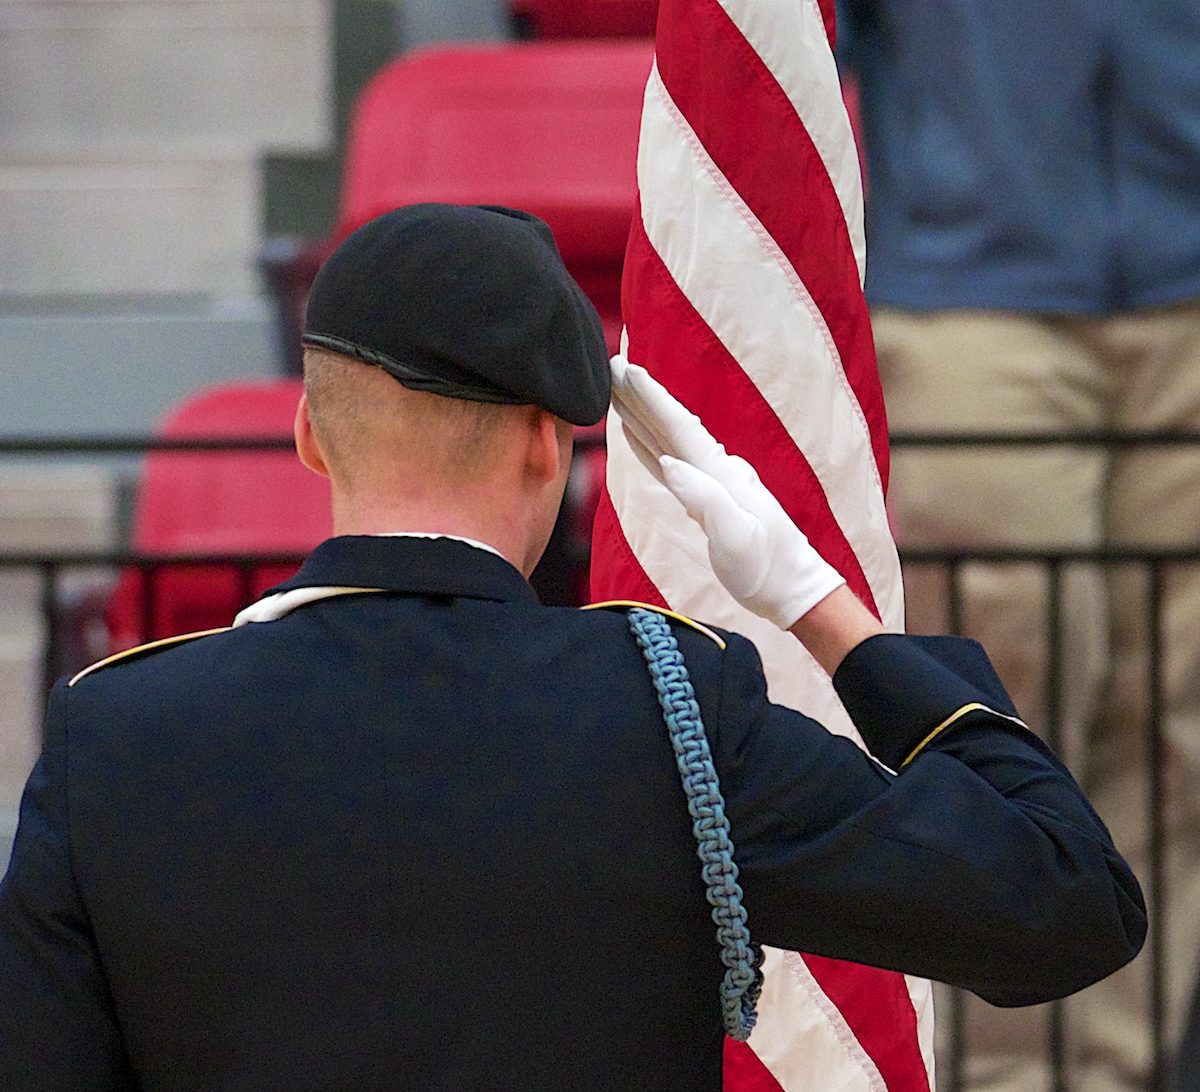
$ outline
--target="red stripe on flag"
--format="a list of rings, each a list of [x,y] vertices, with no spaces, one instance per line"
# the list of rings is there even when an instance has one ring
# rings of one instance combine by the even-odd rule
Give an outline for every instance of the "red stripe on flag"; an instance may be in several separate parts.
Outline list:
[[[837,31],[836,6],[836,0],[818,0],[818,4],[825,27],[827,37],[832,48],[836,45]]]
[[[726,1037],[724,1043],[723,1068],[725,1088],[735,1088],[740,1092],[784,1092],[783,1088],[750,1047],[746,1044]]]
[[[822,990],[839,1011],[862,1047],[878,1068],[889,1092],[930,1092],[928,1073],[920,1050],[916,1015],[904,976],[898,973],[804,953],[803,959]]]
[[[593,602],[621,599],[631,599],[651,605],[669,609],[669,605],[644,571],[627,542],[606,487],[601,494],[594,519],[591,562],[591,581],[590,596]]]
[[[666,89],[721,172],[777,243],[822,313],[842,361],[842,367],[870,427],[875,460],[886,489],[889,461],[885,410],[867,309],[858,280],[858,269],[840,201],[819,153],[785,92],[717,0],[662,0],[658,23],[657,64]]]
[[[699,416],[715,437],[754,466],[763,481],[823,557],[842,574],[853,591],[878,616],[872,591],[853,549],[834,518],[819,480],[767,401],[687,299],[652,246],[639,219],[634,218],[622,281],[623,309],[629,333],[629,360],[644,365],[685,405]],[[593,562],[593,572],[603,571]]]

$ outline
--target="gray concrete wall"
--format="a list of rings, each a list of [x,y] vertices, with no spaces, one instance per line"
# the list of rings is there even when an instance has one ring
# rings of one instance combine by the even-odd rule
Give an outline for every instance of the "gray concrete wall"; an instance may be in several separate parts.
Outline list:
[[[405,48],[442,41],[465,40],[486,40],[506,37],[508,30],[508,6],[505,0],[397,0],[401,40]]]
[[[150,313],[71,315],[40,314],[0,315],[0,436],[35,435],[145,434],[153,429],[172,405],[200,388],[241,378],[267,377],[276,373],[277,352],[271,314],[265,301],[253,298],[223,305],[199,301],[177,313]]]

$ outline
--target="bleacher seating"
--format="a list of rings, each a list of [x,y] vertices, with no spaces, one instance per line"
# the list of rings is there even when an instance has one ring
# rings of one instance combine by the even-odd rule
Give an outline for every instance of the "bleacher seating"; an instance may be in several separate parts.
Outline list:
[[[533,38],[555,38],[651,37],[655,34],[658,0],[513,0],[511,10],[519,26],[526,27]]]
[[[259,451],[235,452],[155,452],[146,457],[135,508],[130,546],[137,552],[156,554],[239,553],[305,553],[331,533],[329,482],[302,466],[293,451]],[[248,591],[255,595],[290,575],[296,566],[256,565],[245,578],[231,567],[197,566],[164,568],[154,575],[149,596],[145,576],[132,568],[123,573],[106,612],[112,650],[174,634],[228,625]],[[293,379],[274,382],[233,384],[209,390],[186,401],[166,419],[157,434],[169,438],[200,437],[289,437],[302,385]]]

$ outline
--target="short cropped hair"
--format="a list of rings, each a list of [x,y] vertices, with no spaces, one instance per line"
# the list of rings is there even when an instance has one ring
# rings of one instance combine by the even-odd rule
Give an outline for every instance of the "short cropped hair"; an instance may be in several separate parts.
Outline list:
[[[400,461],[411,470],[437,475],[450,482],[463,481],[481,473],[494,449],[494,440],[501,424],[522,407],[464,400],[408,389],[387,373],[348,357],[308,346],[304,355],[304,384],[313,430],[331,472],[348,480],[360,473],[372,458],[382,457]]]

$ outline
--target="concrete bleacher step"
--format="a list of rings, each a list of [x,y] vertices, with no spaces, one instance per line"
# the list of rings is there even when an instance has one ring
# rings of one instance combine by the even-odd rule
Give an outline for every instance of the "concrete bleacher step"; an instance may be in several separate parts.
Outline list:
[[[330,143],[329,0],[60,0],[8,0],[0,6],[0,293],[85,292],[203,292],[225,297],[252,294],[257,288],[254,266],[259,225],[258,159],[265,150],[319,151]]]
[[[0,150],[0,293],[27,295],[66,293],[195,293],[221,297],[253,295],[257,289],[259,186],[255,156],[245,153],[189,155],[98,153],[53,156]]]
[[[37,147],[114,145],[169,148],[238,145],[252,147],[265,139],[282,146],[303,145],[327,135],[322,129],[329,92],[328,0],[59,0],[7,0],[0,8],[0,69],[7,92],[0,104],[0,136],[5,144]]]
[[[0,544],[6,551],[106,549],[110,547],[114,525],[113,474],[108,467],[77,464],[0,468]]]

